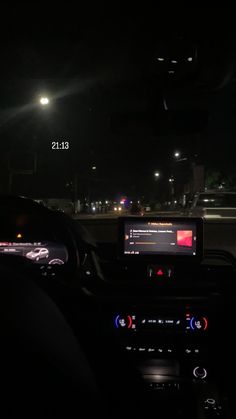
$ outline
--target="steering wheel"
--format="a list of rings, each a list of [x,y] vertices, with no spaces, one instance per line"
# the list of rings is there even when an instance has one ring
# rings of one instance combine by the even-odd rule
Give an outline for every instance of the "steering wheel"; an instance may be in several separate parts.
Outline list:
[[[101,350],[95,356],[99,366],[97,371],[97,365],[92,369],[71,327],[57,305],[32,277],[30,267],[23,264],[30,262],[20,257],[0,254],[0,297],[1,357],[0,362],[2,385],[0,412],[4,412],[3,418],[53,418],[65,418],[76,417],[85,412],[88,417],[93,414],[98,415],[101,408],[103,417],[119,417],[123,410],[123,406],[120,402],[120,390],[127,414],[128,408],[126,401],[130,401],[129,410],[134,414],[136,403],[132,403],[131,395],[136,393],[137,384],[135,379],[127,379],[131,370],[128,360],[123,359],[119,351],[115,356],[115,351],[110,350],[99,344],[94,346],[95,350],[101,346]],[[95,244],[83,229],[63,214],[54,214],[55,222],[71,230],[71,248],[76,259],[76,248],[95,249]],[[9,208],[20,208],[24,212],[30,211],[35,212],[35,205],[18,199],[9,205],[9,199],[2,203],[4,215]],[[48,210],[43,208],[42,216],[48,217]],[[102,375],[104,377],[105,389],[99,380]],[[90,358],[92,366],[94,353]],[[96,374],[97,381],[94,376],[93,370]],[[97,387],[101,388],[101,395]],[[116,399],[113,403],[113,394]]]
[[[1,338],[1,378],[2,386],[0,411],[4,411],[3,417],[8,418],[20,417],[29,418],[68,418],[86,411],[89,417],[96,405],[96,412],[99,400],[99,394],[91,368],[71,328],[57,306],[50,298],[36,283],[17,271],[16,267],[9,266],[10,258],[0,257],[0,316]]]

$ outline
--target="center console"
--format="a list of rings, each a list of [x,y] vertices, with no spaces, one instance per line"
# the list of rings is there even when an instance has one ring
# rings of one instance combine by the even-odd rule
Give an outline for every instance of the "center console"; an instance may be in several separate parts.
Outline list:
[[[169,219],[165,220],[158,218],[131,217],[119,220],[119,257],[125,273],[122,279],[134,284],[145,282],[151,284],[148,294],[146,287],[139,287],[139,298],[129,298],[130,292],[126,296],[125,301],[113,303],[109,313],[110,323],[120,347],[143,377],[146,396],[151,404],[162,399],[167,413],[167,408],[173,409],[175,403],[180,418],[189,417],[199,419],[208,418],[229,418],[228,405],[224,387],[221,382],[221,374],[217,365],[219,353],[216,349],[217,339],[217,329],[223,327],[220,323],[218,309],[206,296],[199,295],[191,298],[177,293],[174,299],[171,293],[172,285],[178,289],[175,282],[184,278],[182,285],[187,281],[191,282],[190,272],[197,273],[203,251],[202,247],[203,227],[202,219]]]
[[[196,418],[215,417],[226,417],[227,406],[225,403],[224,390],[221,386],[220,371],[218,365],[219,361],[217,358],[220,354],[216,350],[216,325],[217,319],[213,310],[202,302],[189,304],[179,301],[178,303],[166,304],[156,306],[134,305],[128,309],[124,306],[121,311],[114,311],[112,317],[113,326],[120,348],[126,355],[141,374],[143,378],[146,395],[155,402],[160,399],[177,400],[182,400],[182,409],[189,403],[195,405],[197,413]]]

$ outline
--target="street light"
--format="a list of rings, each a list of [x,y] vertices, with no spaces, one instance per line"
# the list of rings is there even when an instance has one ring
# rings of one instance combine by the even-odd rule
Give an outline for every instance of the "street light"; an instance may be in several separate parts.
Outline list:
[[[92,166],[92,170],[96,170],[96,166]]]
[[[49,103],[50,102],[48,97],[44,96],[43,96],[41,97],[40,97],[39,101],[42,106],[47,106]]]
[[[174,153],[174,157],[178,159],[180,157],[180,153],[181,152],[177,151]]]
[[[154,174],[155,178],[159,178],[160,177],[160,173],[159,172],[155,172]]]
[[[174,193],[175,195],[174,186],[174,179],[172,175],[169,179],[170,186],[171,200],[171,205],[173,208],[174,204]]]

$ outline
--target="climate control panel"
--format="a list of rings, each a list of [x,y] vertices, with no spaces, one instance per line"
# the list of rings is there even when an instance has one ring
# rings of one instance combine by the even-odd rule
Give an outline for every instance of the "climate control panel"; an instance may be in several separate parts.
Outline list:
[[[114,325],[116,329],[123,331],[138,332],[142,332],[146,333],[156,331],[163,331],[182,332],[198,334],[202,334],[207,332],[209,322],[207,316],[203,315],[193,315],[190,313],[186,313],[180,316],[170,316],[162,315],[154,314],[156,315],[136,314],[133,313],[129,314],[116,314],[114,317]]]

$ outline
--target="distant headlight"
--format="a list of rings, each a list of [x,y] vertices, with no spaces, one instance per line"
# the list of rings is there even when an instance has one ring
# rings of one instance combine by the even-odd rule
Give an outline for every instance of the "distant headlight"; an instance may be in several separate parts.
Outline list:
[[[119,206],[118,211],[121,211],[123,209],[120,207]]]
[[[114,207],[114,211],[117,211],[117,207]]]

